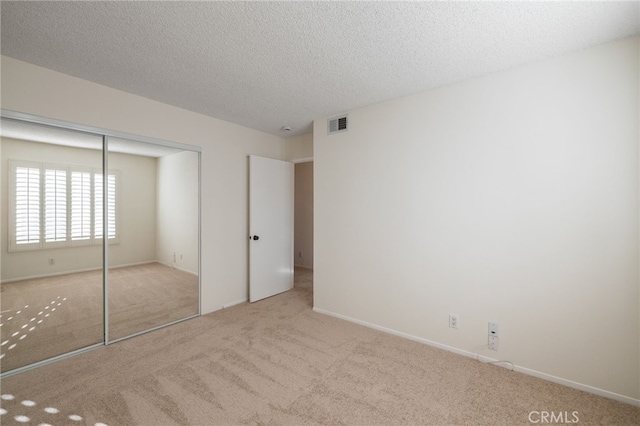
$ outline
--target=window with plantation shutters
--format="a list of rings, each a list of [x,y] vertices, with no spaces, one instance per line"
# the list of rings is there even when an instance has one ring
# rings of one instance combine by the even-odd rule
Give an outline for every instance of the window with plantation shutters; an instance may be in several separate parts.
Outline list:
[[[45,204],[44,208],[45,230],[45,243],[64,242],[67,240],[67,170],[45,169]]]
[[[15,178],[15,188],[12,199],[15,207],[14,212],[14,237],[11,241],[16,245],[27,245],[40,244],[40,235],[41,231],[40,222],[40,168],[26,165],[16,165],[13,167]]]
[[[95,225],[94,232],[94,238],[99,239],[103,238],[103,201],[103,174],[96,174],[94,180],[94,192],[95,196],[94,211],[94,221]],[[116,174],[109,174],[107,179],[108,191],[107,205],[108,223],[108,239],[115,239],[116,235]]]
[[[56,165],[10,160],[11,185],[10,192],[10,231],[12,236],[9,246],[10,251],[28,250],[66,246],[100,244],[104,235],[103,204],[103,176],[100,170],[67,165]],[[117,241],[117,174],[115,170],[107,175],[108,196],[106,202],[108,217],[108,238],[112,243]]]
[[[103,236],[103,219],[104,215],[103,208],[103,174],[96,174],[94,177],[94,195],[95,193],[94,202],[94,234],[95,238],[101,239]]]
[[[108,212],[107,210],[108,226],[107,228],[108,232],[108,239],[115,239],[117,235],[116,206],[116,175],[113,174],[108,175],[107,185],[108,191],[107,204]],[[102,230],[102,226],[100,229]]]
[[[91,238],[92,207],[92,185],[91,181],[92,173],[88,172],[73,171],[71,174],[71,241],[88,240]]]

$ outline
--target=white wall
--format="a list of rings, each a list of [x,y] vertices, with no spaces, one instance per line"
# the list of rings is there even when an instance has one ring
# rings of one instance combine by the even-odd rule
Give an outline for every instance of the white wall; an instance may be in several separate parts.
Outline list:
[[[295,182],[294,243],[294,259],[295,265],[313,269],[313,162],[303,162],[295,164]]]
[[[531,373],[542,375],[636,403],[640,402],[639,337],[639,91],[638,38],[633,38],[349,112],[350,131],[328,137],[325,118],[314,122],[315,214],[314,304],[318,311],[340,315],[472,354],[487,343],[487,321],[497,321],[500,326],[500,351],[482,354],[512,362]],[[459,314],[459,329],[448,328],[448,313]]]
[[[228,304],[247,299],[248,293],[247,270],[248,247],[247,210],[248,165],[247,156],[252,154],[285,160],[288,147],[283,139],[240,126],[110,88],[2,56],[1,69],[2,108],[77,123],[200,146],[202,150],[201,198],[202,236],[202,309],[205,314]]]
[[[198,243],[198,153],[185,151],[173,154],[158,158],[157,179],[157,230],[156,234],[157,248],[157,259],[164,264],[194,273],[198,273],[198,259],[197,255]]]
[[[290,161],[305,159],[309,159],[313,157],[313,133],[309,133],[286,139],[286,146],[287,154],[286,159]]]
[[[148,262],[155,260],[156,185],[155,181],[156,169],[156,159],[115,153],[111,153],[109,162],[111,170],[118,170],[121,183],[118,188],[118,207],[119,243],[110,245],[110,266],[116,266]],[[28,251],[8,252],[7,220],[1,226],[1,244],[2,282],[46,275],[99,268],[102,266],[102,246],[89,246],[54,248]],[[102,168],[102,151],[2,138],[1,143],[2,175],[2,218],[9,218],[8,207],[9,160],[25,160],[48,163],[86,166]],[[55,265],[49,265],[49,258],[54,259]]]

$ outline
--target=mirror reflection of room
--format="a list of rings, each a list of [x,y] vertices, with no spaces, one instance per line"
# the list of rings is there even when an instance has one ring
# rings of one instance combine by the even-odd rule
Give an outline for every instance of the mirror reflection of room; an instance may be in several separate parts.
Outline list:
[[[109,146],[109,169],[119,174],[121,181],[120,196],[129,201],[126,206],[122,202],[120,212],[125,209],[129,214],[120,213],[120,227],[131,232],[125,243],[109,246],[109,339],[114,340],[191,316],[199,314],[198,259],[198,153],[158,147],[143,143],[126,140],[111,140]]]
[[[110,341],[118,339],[199,314],[198,245],[198,153],[127,140],[114,139],[109,145],[107,183],[103,177],[102,136],[2,118],[0,149],[2,177],[0,360],[2,373],[84,348],[105,343],[105,330]],[[103,289],[104,275],[103,235],[105,217],[108,246],[108,285]],[[109,309],[105,313],[104,290],[108,293]]]

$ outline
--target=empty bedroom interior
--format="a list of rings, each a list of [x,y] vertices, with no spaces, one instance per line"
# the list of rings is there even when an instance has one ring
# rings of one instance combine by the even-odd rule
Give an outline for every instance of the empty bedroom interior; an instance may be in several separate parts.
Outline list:
[[[492,366],[500,373],[509,370],[583,391],[586,399],[596,396],[622,403],[628,419],[640,419],[640,271],[640,40],[637,29],[632,35],[390,99],[312,117],[306,130],[289,137],[278,132],[281,123],[271,132],[207,115],[48,67],[3,49],[1,60],[2,110],[196,146],[200,148],[200,316],[159,332],[180,342],[180,332],[167,330],[206,320],[209,333],[215,333],[217,317],[221,328],[243,320],[236,312],[251,314],[264,305],[276,312],[282,295],[248,305],[247,156],[257,155],[296,163],[296,175],[307,193],[296,193],[296,221],[294,260],[296,267],[313,273],[311,315],[331,319],[338,341],[341,331],[361,324],[364,336],[376,330],[450,352],[467,361],[509,361]],[[73,358],[2,379],[19,389],[20,378],[34,384],[39,370],[50,380],[59,380],[64,371],[48,370]],[[16,141],[2,138],[2,180],[6,183]],[[11,263],[5,235],[2,244],[2,285],[19,264]],[[334,134],[327,131],[327,120],[339,116],[348,117],[348,130]],[[498,350],[489,350],[489,323],[499,324]],[[117,343],[82,355],[111,350],[110,365],[117,367]],[[306,212],[304,229],[312,229],[312,235],[298,233],[298,208]],[[157,176],[157,160],[148,160],[149,174]],[[7,220],[6,186],[3,182],[3,221]],[[129,345],[138,338],[149,344],[154,339],[147,334],[122,343]],[[546,407],[526,407],[526,413]],[[313,330],[315,321],[302,321]]]

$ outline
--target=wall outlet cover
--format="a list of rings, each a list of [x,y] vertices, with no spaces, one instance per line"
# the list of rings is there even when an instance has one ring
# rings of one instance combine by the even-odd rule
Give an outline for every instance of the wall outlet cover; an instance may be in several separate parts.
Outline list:
[[[496,351],[498,351],[499,345],[499,338],[496,336],[490,335],[488,339],[488,349]]]
[[[449,327],[457,329],[458,327],[458,316],[454,314],[450,314],[449,317]]]
[[[499,334],[499,330],[498,323],[496,322],[489,322],[489,326],[488,327],[489,331],[489,335],[498,336]]]

